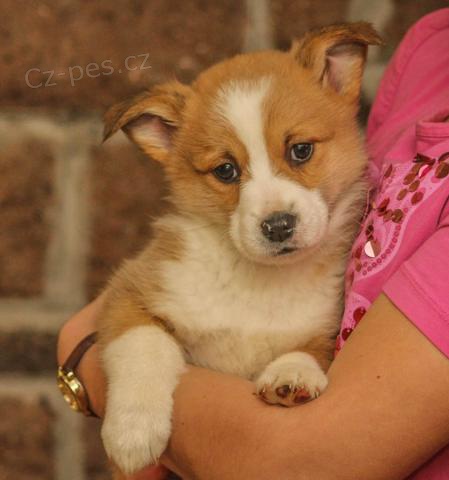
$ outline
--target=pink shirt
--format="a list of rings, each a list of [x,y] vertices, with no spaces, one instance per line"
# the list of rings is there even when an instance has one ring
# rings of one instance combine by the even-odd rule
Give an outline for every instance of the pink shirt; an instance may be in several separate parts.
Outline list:
[[[341,331],[337,341],[338,351],[375,299],[383,291],[392,301],[436,347],[449,357],[449,123],[443,121],[449,114],[449,8],[431,13],[423,18],[408,32],[387,69],[370,116],[367,132],[367,146],[370,158],[370,175],[373,187],[361,230],[354,244],[346,276],[346,306]],[[414,480],[437,480],[449,479],[449,446],[411,477]]]

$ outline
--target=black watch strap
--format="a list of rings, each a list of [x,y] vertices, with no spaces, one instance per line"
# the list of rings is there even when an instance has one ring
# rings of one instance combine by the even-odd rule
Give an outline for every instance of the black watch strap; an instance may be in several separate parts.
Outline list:
[[[98,332],[93,332],[82,340],[80,342],[73,351],[67,359],[62,366],[64,371],[73,371],[79,364],[82,358],[85,353],[92,345],[96,343],[98,336]]]
[[[60,368],[61,374],[67,379],[71,379],[76,381],[76,391],[74,391],[72,386],[72,392],[77,398],[76,403],[78,407],[73,409],[83,412],[87,416],[91,416],[98,417],[91,408],[88,394],[85,388],[78,379],[75,372],[76,367],[78,366],[83,356],[90,347],[96,343],[98,336],[98,332],[93,332],[80,341],[64,363]],[[69,403],[72,403],[68,400]]]

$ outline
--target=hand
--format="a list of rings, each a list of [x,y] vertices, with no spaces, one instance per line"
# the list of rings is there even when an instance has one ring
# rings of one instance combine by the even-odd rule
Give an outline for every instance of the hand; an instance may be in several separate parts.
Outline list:
[[[59,365],[62,365],[67,358],[81,340],[91,333],[96,330],[96,320],[102,306],[103,299],[101,296],[94,301],[67,321],[61,330],[59,335],[57,356]],[[88,393],[91,409],[101,418],[104,413],[105,403],[106,381],[100,364],[98,352],[98,347],[94,345],[85,353],[77,369],[77,374]],[[168,471],[164,466],[157,466],[153,467],[149,467],[130,477],[129,480],[160,480],[165,479]]]

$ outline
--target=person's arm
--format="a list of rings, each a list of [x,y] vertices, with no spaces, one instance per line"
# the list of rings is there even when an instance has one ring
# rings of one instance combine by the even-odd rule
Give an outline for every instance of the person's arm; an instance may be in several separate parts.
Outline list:
[[[89,334],[96,330],[96,319],[100,312],[104,298],[100,296],[70,318],[62,327],[59,333],[57,348],[57,359],[58,365],[63,365],[78,343]],[[94,344],[87,351],[83,356],[77,368],[77,374],[85,385],[87,390],[91,409],[100,417],[103,415],[106,386],[105,380],[99,364],[98,346]]]
[[[449,442],[449,362],[385,296],[381,296],[373,305],[334,362],[329,372],[330,384],[321,397],[306,405],[289,409],[266,406],[251,395],[252,385],[246,381],[200,369],[185,375],[176,393],[173,436],[164,460],[187,478],[214,479],[246,478],[269,479],[273,478],[292,479],[403,479]]]
[[[78,343],[86,336],[96,329],[95,322],[102,306],[103,298],[100,296],[75,315],[63,325],[58,338],[57,353],[57,360],[59,365],[63,364]],[[87,389],[91,408],[98,416],[103,417],[104,409],[106,386],[106,381],[100,366],[98,355],[98,347],[94,344],[83,356],[77,370],[78,375]],[[129,478],[129,480],[163,480],[166,476],[167,470],[162,466],[148,468]]]
[[[449,361],[403,315],[385,296],[381,296],[373,305],[350,338],[329,371],[330,384],[321,397],[305,405],[289,409],[266,405],[253,395],[253,384],[243,379],[193,367],[184,375],[176,392],[172,436],[169,447],[161,461],[187,479],[227,480],[231,478],[260,479],[356,479],[402,479],[449,442]],[[84,359],[81,372],[89,393],[96,392],[95,404],[101,412],[105,392],[93,386],[101,375],[94,350]]]

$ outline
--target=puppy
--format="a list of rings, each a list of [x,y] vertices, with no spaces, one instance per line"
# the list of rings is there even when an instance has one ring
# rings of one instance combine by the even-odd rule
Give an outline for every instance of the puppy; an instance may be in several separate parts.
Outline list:
[[[162,164],[170,185],[170,211],[155,223],[155,237],[135,259],[125,262],[108,284],[100,325],[101,353],[108,381],[107,406],[102,432],[105,450],[125,475],[158,461],[170,438],[173,393],[187,362],[254,380],[256,391],[265,402],[291,406],[316,397],[327,387],[326,371],[332,358],[333,344],[342,311],[343,279],[346,261],[365,195],[364,175],[366,160],[356,118],[362,73],[368,44],[380,44],[380,38],[368,23],[356,23],[333,26],[310,32],[294,44],[289,52],[271,51],[239,55],[205,70],[190,87],[173,81],[111,108],[105,118],[105,139],[121,128],[149,156]]]

